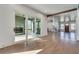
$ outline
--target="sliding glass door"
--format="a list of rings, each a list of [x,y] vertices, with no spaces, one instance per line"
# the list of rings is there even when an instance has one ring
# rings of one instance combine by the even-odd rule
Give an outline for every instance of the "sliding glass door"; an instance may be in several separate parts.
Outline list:
[[[14,27],[15,35],[15,42],[22,41],[20,40],[25,40],[26,39],[25,34],[25,17],[19,15],[15,15],[15,29]]]
[[[28,38],[38,37],[36,36],[40,35],[40,28],[41,30],[40,25],[40,19],[38,18],[33,17],[29,17],[28,20]]]
[[[33,18],[28,18],[28,35],[33,35],[35,31],[35,22],[34,24],[35,19]]]

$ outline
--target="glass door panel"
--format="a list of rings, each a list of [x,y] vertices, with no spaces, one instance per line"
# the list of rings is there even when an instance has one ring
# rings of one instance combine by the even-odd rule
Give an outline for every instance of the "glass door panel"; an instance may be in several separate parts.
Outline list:
[[[36,18],[36,34],[40,34],[40,29],[41,31],[40,24],[40,19]]]
[[[26,36],[25,38],[25,17],[23,16],[16,15],[15,18],[15,29],[14,27],[15,35],[15,42],[22,41],[20,40],[25,40]]]
[[[35,18],[32,17],[28,18],[28,38],[38,37],[36,36],[40,35],[40,19],[39,18]]]
[[[31,17],[29,18],[28,19],[28,35],[32,35],[34,32],[34,26],[35,28],[34,21],[35,19]]]

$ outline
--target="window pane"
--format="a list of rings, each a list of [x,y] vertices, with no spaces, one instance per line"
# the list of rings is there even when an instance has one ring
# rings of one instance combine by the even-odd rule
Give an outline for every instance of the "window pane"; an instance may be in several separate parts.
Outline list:
[[[63,31],[64,27],[64,23],[63,25],[62,23],[60,29],[62,29]]]
[[[68,16],[67,18],[66,16],[65,21],[68,22],[69,20]]]
[[[73,16],[71,16],[71,21],[74,21],[75,19],[75,17]]]
[[[73,24],[75,23],[71,24],[71,30],[75,30],[75,24]]]
[[[60,19],[60,22],[64,22],[64,19]]]

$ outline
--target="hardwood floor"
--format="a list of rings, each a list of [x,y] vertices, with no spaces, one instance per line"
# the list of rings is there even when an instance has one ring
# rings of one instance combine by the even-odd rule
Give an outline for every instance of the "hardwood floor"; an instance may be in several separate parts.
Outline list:
[[[75,54],[79,53],[79,42],[75,40],[77,39],[71,37],[74,37],[71,35],[70,37],[70,33],[62,33],[64,34],[60,33],[49,33],[48,35],[44,37],[31,39],[28,43],[29,44],[25,46],[25,42],[24,44],[25,41],[23,41],[14,45],[4,48],[0,49],[0,54],[21,54],[19,53],[27,54],[25,53],[32,54],[73,54],[71,53]]]

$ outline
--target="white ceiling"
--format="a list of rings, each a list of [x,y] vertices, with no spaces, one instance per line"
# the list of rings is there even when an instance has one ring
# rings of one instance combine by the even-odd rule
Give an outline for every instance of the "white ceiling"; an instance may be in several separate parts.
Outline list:
[[[29,5],[25,5],[40,12],[46,15],[52,14],[64,11],[75,8],[78,6],[75,4],[27,4]]]

